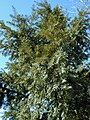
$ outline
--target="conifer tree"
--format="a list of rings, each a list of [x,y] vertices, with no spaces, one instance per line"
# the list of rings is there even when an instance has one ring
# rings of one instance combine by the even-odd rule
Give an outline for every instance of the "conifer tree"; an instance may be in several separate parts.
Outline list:
[[[1,21],[0,24],[0,30],[2,37],[0,44],[0,49],[3,55],[9,57],[10,62],[8,62],[6,66],[9,72],[1,71],[0,74],[0,106],[4,105],[8,107],[8,111],[4,115],[4,119],[16,120],[20,119],[21,120],[77,120],[89,120],[90,118],[89,111],[90,107],[89,103],[90,103],[90,70],[89,62],[84,62],[88,60],[90,52],[90,37],[88,32],[90,25],[90,20],[88,11],[83,10],[78,12],[78,16],[77,16],[71,21],[64,12],[61,7],[57,6],[52,9],[48,2],[38,3],[36,8],[33,9],[33,13],[30,17],[21,15],[19,14],[11,15],[12,21],[8,21],[8,25]]]

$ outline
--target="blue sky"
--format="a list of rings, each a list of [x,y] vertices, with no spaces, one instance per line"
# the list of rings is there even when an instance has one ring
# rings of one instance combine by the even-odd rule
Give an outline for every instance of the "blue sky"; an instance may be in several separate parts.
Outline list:
[[[34,5],[34,0],[0,0],[0,20],[4,20],[5,22],[11,20],[10,16],[8,15],[13,14],[13,11],[12,6],[14,6],[18,12],[18,13],[26,15],[30,15],[31,14],[31,10],[33,3]],[[71,16],[73,17],[76,13],[76,7],[78,4],[77,0],[76,1],[72,0],[47,0],[51,5],[53,7],[56,5],[63,6],[65,9],[70,15]],[[8,60],[7,56],[6,58],[4,57],[0,54],[0,70],[5,67],[5,64]],[[40,1],[42,0],[35,0],[39,2]],[[2,108],[0,111],[1,112],[2,112]],[[1,117],[0,119],[1,120]]]

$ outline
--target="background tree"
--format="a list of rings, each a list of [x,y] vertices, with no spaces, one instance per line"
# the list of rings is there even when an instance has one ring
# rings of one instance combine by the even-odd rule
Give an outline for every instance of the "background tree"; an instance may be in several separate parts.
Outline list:
[[[78,15],[71,21],[63,11],[61,7],[57,6],[52,9],[48,1],[43,3],[37,3],[37,7],[33,9],[33,14],[29,17],[25,16],[15,13],[15,15],[11,15],[12,21],[7,23],[10,25],[6,25],[2,20],[0,23],[0,28],[2,36],[1,45],[1,51],[4,56],[9,56],[10,62],[7,63],[8,72],[1,71],[0,76],[0,96],[2,96],[0,100],[0,104],[2,107],[2,104],[7,105],[9,109],[5,114],[4,119],[18,120],[18,119],[22,120],[26,119],[30,120],[70,120],[68,119],[77,120],[89,120],[90,117],[89,114],[90,105],[89,107],[90,93],[90,67],[88,62],[84,62],[88,60],[90,52],[90,37],[88,33],[90,25],[90,21],[89,14],[87,10],[78,11]]]

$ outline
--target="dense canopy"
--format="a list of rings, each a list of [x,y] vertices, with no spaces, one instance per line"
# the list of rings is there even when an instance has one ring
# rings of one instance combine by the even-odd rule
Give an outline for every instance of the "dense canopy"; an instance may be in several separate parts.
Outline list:
[[[9,118],[11,120],[71,120],[89,120],[90,118],[89,109],[90,111],[90,64],[88,60],[90,53],[90,35],[89,29],[90,31],[90,16],[88,11],[81,10],[83,11],[78,11],[78,15],[71,20],[62,9],[62,7],[56,6],[53,10],[48,2],[42,3],[37,3],[37,7],[33,8],[33,12],[31,16],[27,16],[21,15],[14,11],[14,15],[11,15],[12,21],[8,21],[6,25],[3,21],[0,21],[0,33],[2,36],[0,42],[0,50],[3,56],[8,56],[10,61],[6,64],[7,72],[3,69],[0,73],[0,106],[4,105],[9,108],[5,113],[3,118],[5,119]]]

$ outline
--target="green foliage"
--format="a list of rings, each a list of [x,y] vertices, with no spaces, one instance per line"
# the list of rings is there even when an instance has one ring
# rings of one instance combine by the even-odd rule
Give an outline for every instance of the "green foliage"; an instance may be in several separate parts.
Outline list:
[[[9,110],[5,114],[3,118],[4,120],[8,118],[11,120],[44,120],[89,120],[90,118],[89,111],[90,107],[89,102],[90,98],[90,68],[89,63],[84,62],[89,59],[90,45],[90,37],[88,33],[90,22],[89,15],[87,11],[80,11],[78,15],[71,21],[65,14],[59,6],[56,6],[53,10],[47,2],[43,3],[38,3],[38,7],[33,9],[34,10],[32,16],[29,17],[17,14],[11,16],[12,20],[7,26],[2,20],[0,23],[0,31],[2,35],[2,38],[0,46],[2,54],[9,57],[10,61],[7,65],[8,72],[2,71],[0,73],[0,96],[4,96],[0,98],[0,106],[4,105],[8,106]]]

